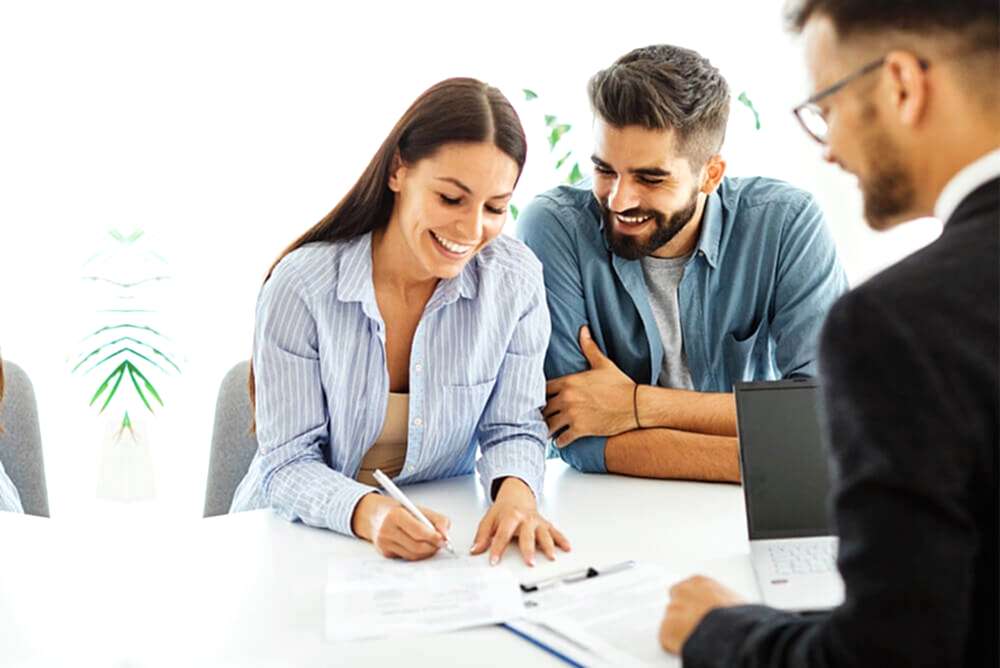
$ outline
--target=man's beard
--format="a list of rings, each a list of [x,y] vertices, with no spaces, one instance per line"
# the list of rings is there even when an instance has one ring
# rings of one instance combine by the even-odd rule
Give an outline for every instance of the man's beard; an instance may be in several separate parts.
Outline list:
[[[662,212],[653,210],[631,209],[620,213],[626,217],[642,217],[651,216],[654,224],[654,231],[646,238],[615,233],[614,213],[598,198],[598,204],[603,216],[605,237],[613,253],[627,260],[636,260],[650,255],[675,237],[695,215],[698,203],[698,189],[694,188],[688,203],[679,210],[674,212],[668,217]]]
[[[872,123],[863,143],[864,154],[871,168],[868,174],[863,178],[859,178],[859,185],[862,192],[864,208],[864,215],[870,227],[877,230],[886,230],[905,220],[914,209],[916,194],[912,179],[901,158],[898,148],[885,133],[881,132],[876,123],[877,114],[873,108],[863,115]]]

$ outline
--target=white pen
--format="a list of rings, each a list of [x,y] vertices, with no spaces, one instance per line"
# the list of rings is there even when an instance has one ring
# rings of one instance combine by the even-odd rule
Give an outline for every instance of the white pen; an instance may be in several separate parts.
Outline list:
[[[374,478],[387,493],[426,526],[435,531],[439,530],[433,524],[405,495],[380,469],[376,469],[373,474]],[[446,534],[441,533],[445,536],[445,549],[454,556],[457,556]]]
[[[598,568],[590,567],[557,575],[530,583],[521,583],[520,587],[523,593],[533,593],[547,588],[560,582],[570,584],[602,575],[608,575],[632,568],[636,566],[636,561],[631,560]]]

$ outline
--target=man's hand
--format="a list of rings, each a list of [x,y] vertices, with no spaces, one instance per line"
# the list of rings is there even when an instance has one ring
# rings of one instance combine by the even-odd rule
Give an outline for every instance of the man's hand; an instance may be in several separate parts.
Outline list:
[[[695,576],[675,584],[670,590],[670,599],[660,630],[660,642],[664,649],[675,654],[679,654],[684,644],[704,617],[715,608],[739,605],[745,603],[739,595],[712,579],[702,576]]]
[[[637,428],[633,402],[634,382],[603,354],[591,337],[588,327],[584,326],[580,332],[580,347],[592,370],[560,377],[547,383],[546,390],[548,401],[543,412],[551,436],[565,428],[556,440],[557,447],[565,447],[577,439],[588,435],[611,436]]]

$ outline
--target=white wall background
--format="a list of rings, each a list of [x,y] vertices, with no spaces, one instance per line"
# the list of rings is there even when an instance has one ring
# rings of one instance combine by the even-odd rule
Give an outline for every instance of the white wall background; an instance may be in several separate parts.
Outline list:
[[[418,93],[445,76],[474,75],[502,87],[519,108],[532,141],[529,163],[516,198],[522,204],[553,183],[541,116],[551,112],[572,123],[578,156],[589,157],[589,121],[584,83],[591,74],[634,46],[666,41],[698,49],[722,69],[736,94],[746,89],[762,115],[763,129],[754,132],[749,111],[735,106],[726,150],[731,174],[762,174],[784,178],[815,193],[824,207],[850,278],[854,284],[933,239],[941,226],[925,220],[879,236],[864,227],[854,179],[821,162],[819,149],[799,130],[788,110],[808,93],[799,46],[783,32],[780,0],[679,2],[622,0],[608,4],[518,2],[425,2],[404,4],[308,2],[4,2],[0,16],[0,341],[5,357],[25,367],[37,385],[53,517],[81,517],[104,507],[95,501],[95,475],[104,425],[86,405],[93,382],[68,373],[94,309],[80,280],[83,264],[103,243],[109,228],[144,228],[148,245],[167,258],[172,279],[156,291],[157,321],[182,355],[183,374],[161,386],[165,404],[151,430],[158,493],[148,512],[197,517],[201,512],[216,391],[225,370],[249,355],[255,297],[264,272],[283,247],[328,211],[358,174],[393,123]],[[524,86],[538,91],[543,98],[526,106],[519,94]]]

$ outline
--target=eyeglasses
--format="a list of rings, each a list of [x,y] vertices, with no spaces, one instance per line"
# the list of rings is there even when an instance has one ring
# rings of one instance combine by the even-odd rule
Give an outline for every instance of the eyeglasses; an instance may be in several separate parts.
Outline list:
[[[865,65],[826,88],[818,92],[792,110],[801,126],[814,140],[823,145],[827,143],[829,127],[817,102],[837,92],[853,81],[881,67],[886,62],[886,58],[882,57]],[[922,69],[926,70],[930,63],[920,58],[919,63]]]

